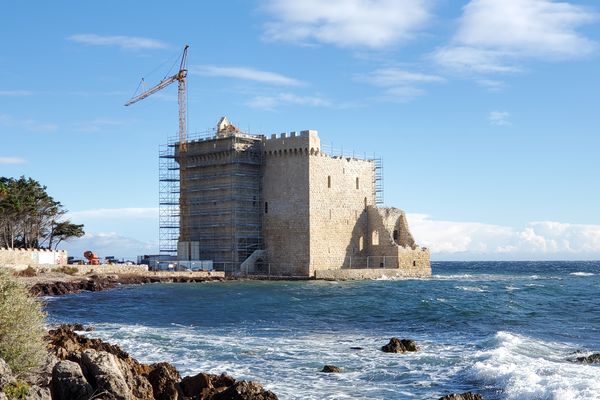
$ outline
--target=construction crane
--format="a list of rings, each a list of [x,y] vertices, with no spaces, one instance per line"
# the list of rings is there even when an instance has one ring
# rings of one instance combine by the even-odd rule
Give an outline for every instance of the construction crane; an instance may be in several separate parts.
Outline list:
[[[125,107],[138,102],[167,87],[177,81],[178,85],[179,130],[179,142],[178,149],[179,151],[178,158],[180,174],[180,192],[179,211],[180,215],[184,215],[185,201],[182,200],[181,193],[185,193],[187,183],[185,178],[186,172],[186,166],[187,138],[187,91],[186,87],[187,67],[187,54],[189,46],[187,43],[184,47],[178,72],[170,77],[166,77],[155,86],[137,95],[134,95],[130,100],[125,103]],[[187,240],[187,232],[184,226],[180,228],[180,240],[183,241]],[[143,77],[140,85],[145,81]]]
[[[181,59],[179,71],[171,77],[165,78],[155,86],[133,97],[125,103],[125,107],[131,105],[150,96],[151,95],[167,87],[176,81],[178,82],[178,95],[179,117],[179,150],[183,151],[187,150],[187,93],[186,88],[187,66],[187,52],[190,45],[185,45]]]

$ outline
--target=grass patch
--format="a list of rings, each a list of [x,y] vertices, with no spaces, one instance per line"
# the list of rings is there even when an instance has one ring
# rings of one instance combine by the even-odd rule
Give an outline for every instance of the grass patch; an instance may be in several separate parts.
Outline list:
[[[78,273],[79,271],[80,270],[76,267],[68,266],[61,266],[60,268],[56,269],[56,271],[61,272],[68,275],[74,275]]]
[[[2,391],[6,395],[9,400],[22,400],[26,399],[29,392],[30,387],[26,382],[19,380],[10,383],[4,387]]]

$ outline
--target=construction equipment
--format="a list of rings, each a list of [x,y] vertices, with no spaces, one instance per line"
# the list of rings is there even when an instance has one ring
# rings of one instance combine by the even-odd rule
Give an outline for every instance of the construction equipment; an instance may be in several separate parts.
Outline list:
[[[100,260],[98,256],[93,252],[88,250],[83,253],[84,257],[88,260],[88,264],[91,265],[100,265]]]
[[[176,81],[178,82],[178,96],[179,118],[179,132],[178,157],[180,177],[180,192],[186,192],[186,181],[185,177],[186,167],[187,137],[187,91],[186,87],[187,67],[187,53],[189,46],[185,44],[181,58],[179,71],[175,74],[169,77],[165,77],[163,80],[153,87],[131,98],[125,105],[126,107],[146,98],[155,93],[167,87]],[[183,227],[180,231],[180,240],[187,240],[187,233]],[[180,215],[184,213],[185,205],[180,200],[179,209]]]

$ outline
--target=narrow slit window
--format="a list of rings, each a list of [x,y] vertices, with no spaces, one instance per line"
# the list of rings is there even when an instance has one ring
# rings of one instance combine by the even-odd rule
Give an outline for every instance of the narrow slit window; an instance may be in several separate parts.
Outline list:
[[[371,244],[374,245],[379,245],[379,236],[378,231],[373,231],[372,233],[372,237]]]
[[[359,179],[360,178],[356,177],[356,189],[359,189]]]
[[[265,206],[264,210],[265,214],[268,213],[268,202],[265,202]]]
[[[331,176],[328,176],[327,179],[327,184],[328,188],[331,188]]]
[[[397,241],[398,239],[398,230],[394,230],[393,233],[393,237],[394,241]]]

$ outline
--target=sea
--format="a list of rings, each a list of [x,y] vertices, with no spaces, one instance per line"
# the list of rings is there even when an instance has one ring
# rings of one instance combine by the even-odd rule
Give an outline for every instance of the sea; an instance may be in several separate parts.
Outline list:
[[[577,364],[574,359],[600,351],[600,262],[434,262],[432,266],[433,276],[429,279],[350,281],[234,281],[187,284],[154,284],[119,287],[113,290],[45,298],[50,323],[81,323],[93,326],[95,330],[86,334],[118,345],[142,362],[172,362],[184,376],[204,372],[229,374],[238,379],[256,380],[283,399],[437,399],[445,394],[471,391],[479,393],[486,399],[600,399],[600,365]],[[409,338],[418,342],[421,351],[403,354],[385,353],[380,350],[392,337]],[[326,363],[343,369],[338,375],[319,372]]]

